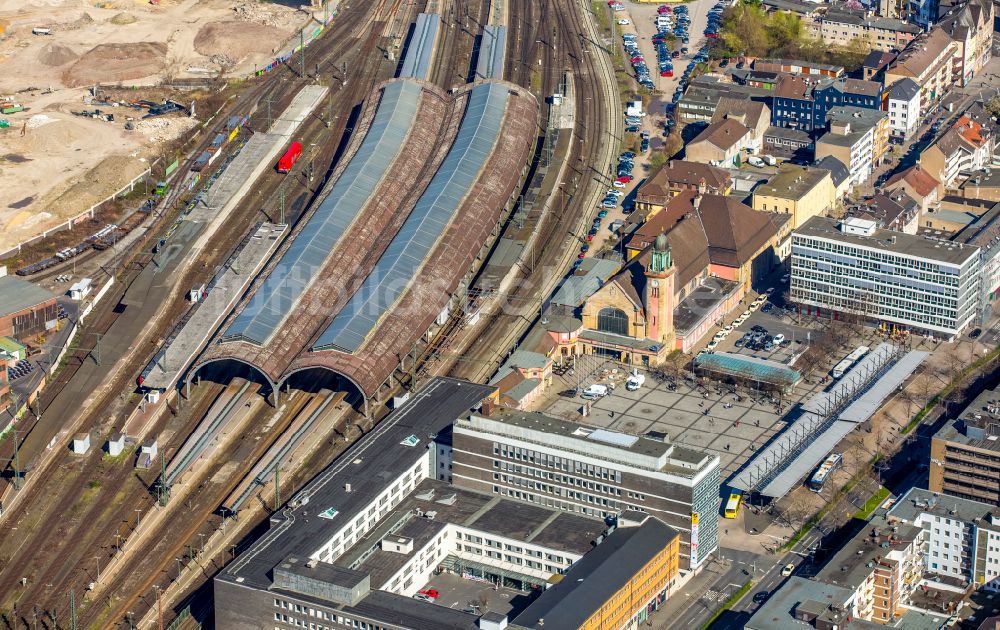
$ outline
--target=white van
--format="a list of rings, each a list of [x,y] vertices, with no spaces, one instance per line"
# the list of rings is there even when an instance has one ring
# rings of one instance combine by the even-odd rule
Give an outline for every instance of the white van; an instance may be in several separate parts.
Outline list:
[[[760,168],[764,167],[765,165],[764,161],[760,157],[754,156],[749,156],[746,161],[751,165]]]
[[[644,383],[645,379],[645,375],[639,373],[637,369],[634,369],[633,372],[626,381],[626,389],[629,391],[636,391],[640,389]]]
[[[606,396],[609,391],[608,386],[599,384],[590,385],[583,393],[582,398],[589,400],[594,400]]]

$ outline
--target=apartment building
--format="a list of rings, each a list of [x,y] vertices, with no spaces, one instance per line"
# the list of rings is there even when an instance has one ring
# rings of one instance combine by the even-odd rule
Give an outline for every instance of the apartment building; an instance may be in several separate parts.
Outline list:
[[[828,120],[828,112],[835,107],[846,106],[877,110],[882,108],[882,83],[846,78],[833,79],[825,77],[819,78],[788,74],[781,77],[775,90],[772,102],[772,125],[809,132],[826,127]]]
[[[845,47],[850,45],[856,40],[866,41],[874,51],[900,51],[922,31],[918,26],[899,19],[878,16],[868,12],[831,8],[819,21],[819,33],[825,44]]]
[[[749,148],[751,141],[751,130],[735,119],[724,119],[717,122],[712,122],[685,146],[685,156],[687,160],[723,167],[737,167],[741,162],[741,158],[744,150]]]
[[[824,217],[814,217],[792,234],[791,279],[791,301],[798,304],[803,313],[837,318],[848,314],[879,322],[888,327],[906,329],[945,338],[954,338],[977,317],[980,304],[980,261],[979,248],[902,233],[878,229],[875,222],[853,218],[840,221]]]
[[[937,27],[946,32],[957,45],[960,64],[955,79],[960,85],[965,85],[984,67],[991,57],[995,8],[992,0],[970,0],[947,10]]]
[[[934,436],[931,443],[931,455],[928,488],[932,491],[1000,507],[1000,388],[983,391],[953,420],[941,428]]]
[[[883,188],[887,192],[900,190],[916,201],[919,205],[921,214],[927,213],[936,205],[940,198],[940,182],[918,164],[902,171],[897,172],[887,180]]]
[[[722,96],[719,100],[711,120],[712,124],[727,120],[733,120],[745,126],[748,130],[749,134],[744,143],[745,150],[754,153],[760,153],[762,149],[764,136],[770,124],[770,109],[767,104],[757,101]]]
[[[900,191],[891,194],[879,193],[865,199],[848,209],[847,216],[874,221],[879,229],[902,232],[913,235],[917,234],[918,226],[919,207],[918,203]]]
[[[878,110],[858,107],[833,107],[827,114],[831,130],[816,140],[816,159],[821,160],[828,156],[834,157],[846,166],[850,175],[850,186],[859,186],[868,179],[888,149],[889,141],[889,118],[886,113]]]
[[[455,486],[514,499],[561,511],[602,518],[629,510],[649,513],[681,533],[680,566],[682,572],[697,570],[718,547],[719,456],[684,447],[664,439],[636,436],[583,425],[539,414],[484,406],[484,412],[456,420],[453,433],[453,478]]]
[[[930,29],[938,19],[939,7],[939,0],[907,0],[908,5],[907,12],[909,15],[909,19],[924,29]]]
[[[678,122],[684,123],[703,122],[710,121],[713,117],[720,99],[725,97],[764,102],[770,97],[771,91],[764,88],[725,82],[714,76],[701,76],[692,80],[684,94],[677,104],[676,110]]]
[[[809,133],[797,129],[785,128],[771,125],[764,132],[762,152],[789,161],[794,161],[798,163],[807,163],[813,159],[815,146],[813,139]]]
[[[816,581],[841,587],[853,592],[853,613],[860,619],[886,625],[907,613],[905,606],[922,576],[923,560],[921,552],[926,535],[921,527],[899,523],[895,524],[880,516],[875,516],[863,531],[854,537],[837,552],[815,576]]]
[[[890,134],[893,141],[903,143],[911,137],[919,125],[921,116],[920,101],[920,86],[909,78],[904,78],[891,85],[887,91],[886,108],[889,118]]]
[[[852,107],[837,107],[830,110],[828,114],[830,128],[828,132],[817,139],[815,156],[817,160],[832,156],[848,167],[851,185],[860,185],[868,179],[887,150],[889,132],[888,117],[885,112]]]
[[[959,53],[958,46],[950,36],[939,28],[934,28],[914,39],[886,69],[884,77],[885,84],[890,86],[906,77],[911,79],[921,88],[920,111],[925,112],[930,111],[932,104],[943,96],[946,90],[956,82],[957,57]]]
[[[940,577],[963,580],[990,591],[1000,591],[1000,515],[997,506],[919,488],[912,488],[894,503],[886,514],[890,522],[901,522],[923,528],[925,541],[922,551],[925,573],[931,578]]]
[[[984,125],[967,115],[963,115],[946,131],[929,146],[921,152],[918,163],[946,188],[954,187],[962,176],[987,167],[991,165],[995,143],[995,138],[990,127]]]
[[[873,169],[872,156],[873,134],[873,128],[866,126],[857,127],[849,123],[842,126],[836,126],[816,140],[816,159],[821,160],[829,156],[834,158],[846,165],[849,171],[849,187],[858,186],[870,177]]]
[[[755,210],[791,214],[793,229],[803,225],[814,216],[820,216],[832,208],[836,200],[836,190],[832,180],[830,171],[819,168],[783,163],[779,169],[779,172],[765,183],[757,186],[753,192],[752,206]]]

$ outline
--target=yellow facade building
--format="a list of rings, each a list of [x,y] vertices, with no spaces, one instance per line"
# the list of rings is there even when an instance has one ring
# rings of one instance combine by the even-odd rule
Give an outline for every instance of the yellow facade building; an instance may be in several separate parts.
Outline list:
[[[825,215],[833,208],[837,197],[836,188],[827,170],[805,166],[786,164],[782,165],[778,173],[766,183],[758,186],[753,193],[753,208],[760,211],[790,214],[792,218],[792,230],[797,229],[812,217]]]
[[[514,621],[519,626],[542,629],[551,627],[560,629],[575,628],[579,630],[619,630],[644,624],[650,614],[668,600],[679,574],[680,534],[654,517],[639,512],[626,512],[620,520],[618,528],[574,565],[557,583],[550,587]]]

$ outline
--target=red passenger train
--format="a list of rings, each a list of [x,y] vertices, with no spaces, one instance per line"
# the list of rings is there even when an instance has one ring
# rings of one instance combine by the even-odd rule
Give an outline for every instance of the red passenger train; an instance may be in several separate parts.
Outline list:
[[[278,173],[288,173],[292,168],[302,154],[302,145],[298,142],[293,142],[287,151],[280,159],[277,166]]]

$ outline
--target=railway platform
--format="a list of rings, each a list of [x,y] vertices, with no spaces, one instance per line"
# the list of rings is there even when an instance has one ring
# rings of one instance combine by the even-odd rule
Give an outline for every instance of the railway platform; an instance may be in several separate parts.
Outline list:
[[[232,309],[281,242],[288,226],[264,223],[259,226],[236,256],[217,273],[207,294],[175,337],[167,343],[164,349],[143,379],[142,386],[151,389],[167,390],[175,384],[197,354],[205,345],[210,337]]]

